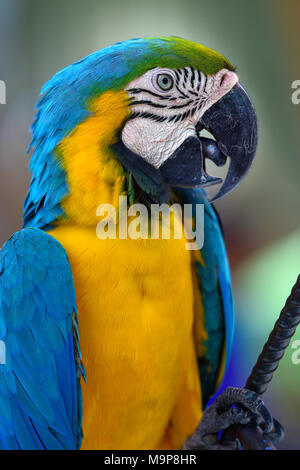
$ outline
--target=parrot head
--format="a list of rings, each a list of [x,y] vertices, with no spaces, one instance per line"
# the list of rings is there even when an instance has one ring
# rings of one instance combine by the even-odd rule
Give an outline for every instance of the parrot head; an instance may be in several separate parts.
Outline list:
[[[24,224],[41,227],[51,223],[63,214],[73,212],[68,205],[68,198],[77,197],[77,203],[89,205],[91,199],[96,206],[107,187],[123,187],[124,175],[130,174],[139,188],[154,200],[167,201],[172,187],[202,187],[223,182],[206,172],[206,160],[210,158],[216,165],[224,165],[229,157],[230,161],[228,173],[215,199],[224,195],[236,187],[251,166],[257,146],[257,121],[253,106],[247,94],[240,84],[234,68],[222,55],[199,44],[176,37],[160,38],[134,39],[119,43],[92,54],[56,74],[42,89],[43,96],[37,105],[38,111],[32,126],[34,155],[31,161],[32,182],[25,204]],[[215,139],[202,138],[200,133],[205,128]]]

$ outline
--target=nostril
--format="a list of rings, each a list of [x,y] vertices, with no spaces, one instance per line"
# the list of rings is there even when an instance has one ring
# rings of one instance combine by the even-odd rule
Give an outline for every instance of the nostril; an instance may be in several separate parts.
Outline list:
[[[226,78],[227,74],[226,73],[222,75],[220,82],[220,87],[222,87]]]
[[[229,89],[233,87],[236,83],[238,80],[236,73],[229,71],[224,71],[220,78],[219,87],[222,89]]]

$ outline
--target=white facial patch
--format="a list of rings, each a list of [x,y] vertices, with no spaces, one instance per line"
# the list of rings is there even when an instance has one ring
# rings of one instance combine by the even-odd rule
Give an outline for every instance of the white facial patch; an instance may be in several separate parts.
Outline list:
[[[150,123],[148,119],[138,117],[128,121],[123,130],[122,135],[122,139],[125,145],[132,151],[137,154],[157,168],[159,168],[164,161],[168,159],[181,144],[190,136],[195,136],[196,132],[195,127],[189,122],[182,123],[180,127],[173,123],[164,122],[162,123],[151,121]]]
[[[161,166],[188,137],[197,135],[196,126],[204,112],[230,90],[238,81],[237,74],[224,69],[214,75],[206,76],[201,72],[190,67],[174,70],[157,68],[150,70],[140,77],[130,82],[126,88],[129,95],[132,99],[131,107],[133,114],[124,127],[122,133],[122,140],[127,147],[157,168]]]

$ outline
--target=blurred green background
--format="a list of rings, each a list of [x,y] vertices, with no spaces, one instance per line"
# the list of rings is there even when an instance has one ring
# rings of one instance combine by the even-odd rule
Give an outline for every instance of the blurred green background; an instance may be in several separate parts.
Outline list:
[[[7,86],[7,104],[0,105],[0,245],[15,231],[21,227],[22,206],[30,178],[26,150],[30,140],[28,129],[33,119],[35,106],[41,85],[58,70],[92,52],[115,42],[135,37],[176,35],[202,43],[224,54],[237,68],[241,83],[245,86],[256,108],[259,122],[259,145],[256,160],[251,171],[240,187],[217,204],[224,223],[228,250],[233,273],[237,310],[237,323],[235,347],[227,382],[242,386],[300,270],[299,189],[300,160],[299,149],[300,106],[291,103],[292,82],[300,78],[299,32],[300,2],[296,0],[156,0],[149,1],[121,0],[0,0],[0,79],[5,81]],[[300,449],[300,365],[294,365],[291,360],[292,350],[290,346],[266,396],[266,402],[286,429],[286,438],[281,447],[287,449]],[[294,339],[300,340],[300,328]]]

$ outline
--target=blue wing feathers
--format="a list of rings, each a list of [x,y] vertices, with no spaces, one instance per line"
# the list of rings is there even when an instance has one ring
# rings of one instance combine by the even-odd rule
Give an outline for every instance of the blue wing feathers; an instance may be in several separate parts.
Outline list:
[[[6,363],[0,365],[0,449],[75,449],[80,447],[81,435],[81,392],[79,378],[81,374],[78,335],[72,333],[77,331],[77,318],[75,293],[72,274],[65,250],[54,238],[37,229],[24,229],[17,233],[5,244],[0,252],[0,338],[6,344]]]

